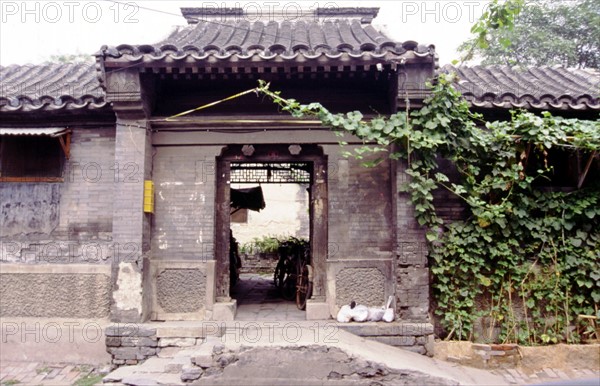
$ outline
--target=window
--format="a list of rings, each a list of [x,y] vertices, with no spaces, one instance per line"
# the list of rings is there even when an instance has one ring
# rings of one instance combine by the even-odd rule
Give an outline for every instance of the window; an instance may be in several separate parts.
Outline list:
[[[0,181],[7,182],[57,182],[63,180],[63,169],[66,157],[68,155],[69,135],[65,129],[0,129]]]
[[[545,174],[545,178],[538,178],[534,183],[536,186],[549,188],[580,188],[597,182],[600,174],[599,164],[600,166],[600,160],[595,153],[580,151],[572,151],[559,148],[552,148],[547,150],[545,155],[541,154],[537,151],[531,151],[526,163],[526,171],[528,175],[536,175],[538,170],[544,170],[547,166],[551,168],[549,172]]]

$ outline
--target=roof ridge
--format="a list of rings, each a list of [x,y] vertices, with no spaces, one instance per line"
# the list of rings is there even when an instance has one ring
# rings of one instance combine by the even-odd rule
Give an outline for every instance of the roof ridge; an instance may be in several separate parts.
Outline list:
[[[279,3],[271,2],[273,3],[265,3],[264,9],[257,3],[246,4],[241,7],[212,6],[198,7],[184,7],[180,8],[182,15],[189,24],[195,24],[201,21],[220,20],[220,21],[233,20],[239,21],[243,19],[249,21],[288,21],[313,20],[317,21],[337,18],[352,19],[360,20],[364,24],[370,24],[377,15],[379,11],[379,7],[340,7],[332,3],[327,3],[328,7],[318,7],[314,8],[311,6],[307,8],[301,6],[296,3],[288,3],[280,8]]]

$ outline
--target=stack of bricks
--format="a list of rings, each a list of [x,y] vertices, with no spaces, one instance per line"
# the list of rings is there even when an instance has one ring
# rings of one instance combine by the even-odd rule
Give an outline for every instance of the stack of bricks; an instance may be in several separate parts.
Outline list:
[[[144,360],[157,355],[158,340],[155,328],[150,328],[134,324],[118,324],[110,326],[105,329],[106,342],[107,350],[112,358],[112,365],[116,367],[124,365],[135,365]]]

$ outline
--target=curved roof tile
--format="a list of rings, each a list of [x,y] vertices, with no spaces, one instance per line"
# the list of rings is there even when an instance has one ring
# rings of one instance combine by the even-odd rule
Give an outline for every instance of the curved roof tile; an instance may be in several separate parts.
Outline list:
[[[408,49],[416,52],[421,57],[429,55],[434,57],[435,53],[431,47],[419,46],[414,42],[396,42],[384,35],[369,24],[364,24],[357,20],[340,18],[326,20],[322,22],[312,21],[256,21],[252,23],[244,20],[231,20],[220,22],[212,20],[199,20],[195,23],[184,27],[178,27],[164,40],[152,45],[134,46],[125,44],[114,47],[105,47],[98,55],[104,54],[107,59],[125,57],[129,62],[143,53],[146,60],[161,60],[165,51],[176,56],[182,55],[196,57],[204,57],[206,53],[217,58],[229,58],[230,54],[243,58],[255,53],[262,57],[268,57],[271,52],[280,55],[285,59],[294,58],[299,54],[309,58],[320,52],[331,58],[335,58],[339,52],[347,52],[355,56],[365,53],[381,54],[386,52],[402,56]]]
[[[444,66],[443,72],[456,72],[458,76],[455,86],[473,106],[485,108],[521,108],[579,110],[600,110],[600,71],[587,69],[570,69],[559,67],[547,67],[513,68],[505,66],[484,66],[462,67]],[[75,63],[69,64],[13,65],[0,68],[0,112],[56,111],[61,110],[92,110],[110,108],[105,100],[105,94],[98,81],[96,67],[92,64]],[[282,45],[271,44],[269,50],[263,49],[257,54],[265,59],[271,59],[279,55],[285,59],[292,59],[300,55],[299,52],[289,51]],[[200,60],[206,59],[210,55],[217,57],[229,57],[235,54],[226,51],[209,53],[192,46],[174,52],[179,52],[179,57],[184,58],[190,55]],[[332,49],[314,55],[322,55],[334,59],[339,58],[343,53]],[[178,49],[168,42],[155,54],[165,57],[169,50]],[[364,52],[350,53],[351,57],[358,57],[369,55],[373,57],[384,56],[385,53]],[[146,46],[133,47],[141,59]],[[405,48],[414,47],[416,43],[407,42]],[[274,53],[275,49],[280,49],[282,53]],[[320,41],[320,47],[328,48]],[[262,43],[268,42],[261,38]]]
[[[440,70],[445,73],[455,72],[458,76],[455,86],[473,106],[488,108],[502,107],[507,108],[522,108],[574,110],[600,110],[600,71],[593,69],[578,69],[559,67],[512,67],[496,65],[490,66],[465,66],[455,67],[447,64]]]
[[[0,112],[31,111],[51,111],[65,109],[100,109],[106,106],[105,95],[97,79],[95,64],[79,63],[60,64],[52,63],[53,64],[0,66]]]

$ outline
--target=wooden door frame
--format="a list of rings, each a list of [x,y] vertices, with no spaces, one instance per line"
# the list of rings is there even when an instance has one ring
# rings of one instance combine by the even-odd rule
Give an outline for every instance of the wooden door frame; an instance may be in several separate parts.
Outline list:
[[[302,151],[297,155],[292,155],[288,149],[289,145],[263,144],[265,145],[253,145],[255,151],[249,156],[244,155],[241,145],[230,145],[223,148],[221,155],[216,158],[215,230],[215,258],[216,262],[215,277],[216,286],[215,301],[229,301],[229,240],[230,218],[230,166],[232,162],[250,163],[255,162],[259,163],[266,162],[280,163],[297,162],[310,162],[312,166],[309,209],[310,217],[310,238],[312,265],[314,270],[313,287],[313,298],[325,302],[326,290],[326,264],[328,245],[328,200],[327,177],[327,156],[323,154],[322,148],[316,145],[301,145]]]

